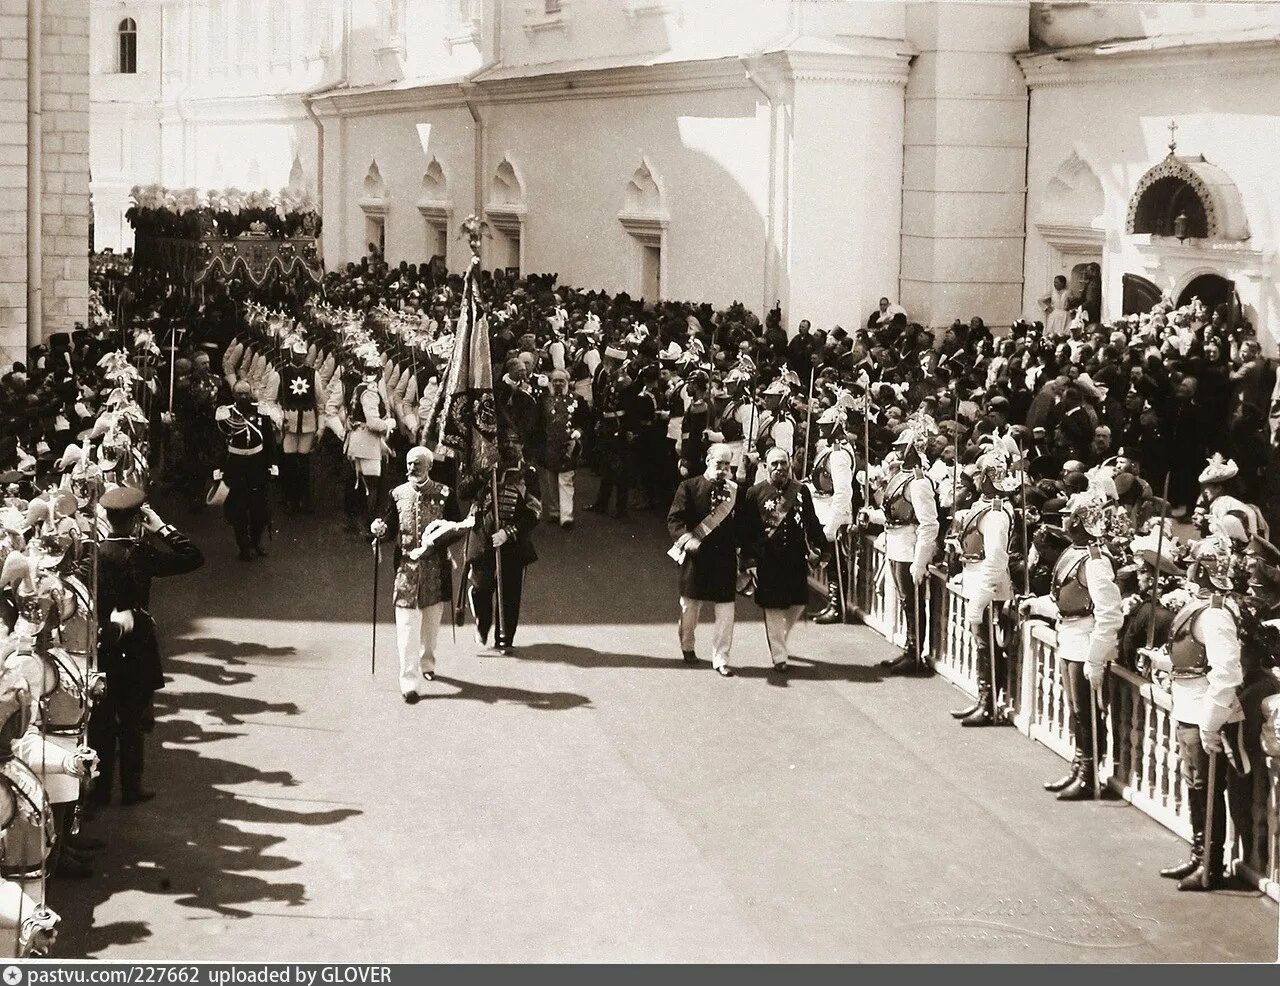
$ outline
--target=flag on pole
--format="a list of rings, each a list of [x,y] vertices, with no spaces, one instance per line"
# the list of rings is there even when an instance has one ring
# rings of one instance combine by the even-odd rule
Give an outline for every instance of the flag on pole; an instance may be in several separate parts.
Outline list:
[[[463,300],[449,363],[427,426],[427,434],[436,436],[438,447],[456,459],[460,476],[483,473],[496,465],[498,428],[493,386],[493,372],[487,321],[480,309],[475,286],[475,271],[480,259],[475,257],[466,275]]]

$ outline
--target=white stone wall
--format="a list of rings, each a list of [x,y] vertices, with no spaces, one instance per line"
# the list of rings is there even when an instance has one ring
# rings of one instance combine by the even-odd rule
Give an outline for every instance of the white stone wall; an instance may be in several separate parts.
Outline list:
[[[38,334],[43,338],[56,331],[71,331],[74,322],[87,320],[88,242],[89,23],[87,5],[75,0],[52,0],[46,4],[42,21],[43,155],[42,185],[43,324]],[[0,347],[7,358],[19,358],[27,343],[26,293],[27,289],[26,237],[27,154],[27,14],[25,0],[0,0]]]
[[[1280,151],[1280,45],[1217,42],[1125,57],[1087,58],[1070,62],[1031,58],[1025,68],[1032,85],[1028,175],[1028,222],[1024,311],[1036,315],[1036,298],[1046,294],[1052,277],[1091,253],[1103,267],[1105,315],[1120,315],[1123,275],[1135,273],[1178,295],[1195,275],[1213,272],[1232,280],[1266,348],[1274,355],[1280,314],[1276,252],[1280,218],[1280,190],[1272,165]],[[1226,173],[1240,193],[1250,236],[1243,242],[1177,240],[1125,233],[1126,210],[1139,179],[1168,154],[1169,123],[1175,120],[1178,156],[1201,156]]]

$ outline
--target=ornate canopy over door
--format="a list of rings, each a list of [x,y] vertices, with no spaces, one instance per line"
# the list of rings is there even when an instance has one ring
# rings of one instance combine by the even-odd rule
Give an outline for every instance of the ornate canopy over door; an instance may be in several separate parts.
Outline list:
[[[1145,173],[1139,181],[1129,202],[1126,219],[1126,233],[1172,237],[1181,233],[1180,239],[1247,240],[1250,235],[1240,194],[1234,183],[1220,168],[1210,164],[1201,156],[1177,156],[1171,152],[1165,159]],[[1184,221],[1180,231],[1176,225],[1180,216]]]

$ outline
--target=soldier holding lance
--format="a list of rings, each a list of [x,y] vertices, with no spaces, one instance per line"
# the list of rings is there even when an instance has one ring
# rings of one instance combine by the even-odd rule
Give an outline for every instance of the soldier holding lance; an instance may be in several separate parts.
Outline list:
[[[926,472],[925,447],[936,430],[930,417],[921,414],[915,416],[899,436],[896,445],[902,450],[889,453],[885,464],[891,473],[883,493],[881,508],[863,507],[863,522],[883,527],[886,559],[895,588],[898,602],[906,622],[906,640],[902,655],[885,665],[889,673],[903,675],[932,673],[932,668],[924,654],[924,638],[927,628],[922,587],[936,550],[939,530],[937,490]]]
[[[1112,507],[1096,492],[1077,494],[1069,504],[1065,526],[1072,543],[1062,551],[1053,570],[1049,595],[1021,600],[1019,612],[1057,622],[1057,652],[1063,662],[1064,683],[1076,749],[1071,769],[1065,777],[1043,785],[1063,801],[1089,800],[1097,793],[1098,737],[1104,733],[1097,702],[1108,663],[1117,657],[1119,632],[1123,622],[1122,601],[1113,564],[1102,545]]]

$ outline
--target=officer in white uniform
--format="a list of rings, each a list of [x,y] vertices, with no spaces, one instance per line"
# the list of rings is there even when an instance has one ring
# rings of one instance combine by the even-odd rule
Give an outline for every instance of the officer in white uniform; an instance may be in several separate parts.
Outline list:
[[[840,565],[841,541],[855,518],[853,509],[855,453],[846,436],[847,414],[853,403],[852,395],[845,392],[818,419],[817,423],[820,436],[809,479],[814,508],[828,541],[834,544],[837,555],[836,565]],[[841,585],[835,571],[829,571],[827,583],[828,606],[813,618],[815,623],[824,624],[842,623],[845,619],[846,601],[840,598]],[[845,591],[856,593],[856,587],[845,585]]]
[[[1244,680],[1239,631],[1240,615],[1235,602],[1226,595],[1233,586],[1236,562],[1228,538],[1206,537],[1192,549],[1189,578],[1197,593],[1174,617],[1167,647],[1148,654],[1153,668],[1172,678],[1172,713],[1176,722],[1181,771],[1191,816],[1193,839],[1191,858],[1160,873],[1164,878],[1179,879],[1178,890],[1191,891],[1211,889],[1222,881],[1227,803],[1226,769],[1229,763],[1242,775],[1250,770],[1240,731],[1244,717],[1238,694]],[[1212,830],[1207,821],[1210,783],[1214,791]]]
[[[1093,696],[1099,696],[1108,663],[1117,658],[1119,634],[1123,621],[1122,598],[1116,579],[1114,565],[1100,544],[1110,521],[1110,507],[1104,497],[1088,492],[1075,495],[1068,504],[1065,528],[1072,543],[1060,554],[1052,573],[1049,594],[1023,601],[1022,612],[1054,621],[1057,628],[1057,654],[1064,663],[1064,683],[1076,749],[1071,769],[1065,777],[1045,784],[1045,789],[1056,793],[1059,801],[1091,800],[1096,768],[1093,756],[1095,730],[1100,737],[1104,724],[1091,713],[1102,705]]]

